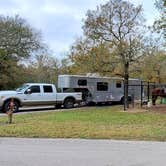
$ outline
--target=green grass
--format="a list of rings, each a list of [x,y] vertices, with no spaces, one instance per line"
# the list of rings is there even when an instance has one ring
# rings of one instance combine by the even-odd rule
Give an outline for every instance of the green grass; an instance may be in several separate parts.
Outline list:
[[[13,124],[6,124],[7,116],[3,117],[0,117],[0,137],[27,137],[62,138],[82,138],[105,139],[111,139],[144,140],[151,140],[166,141],[166,115],[162,114],[157,114],[153,112],[141,112],[137,113],[125,112],[122,111],[122,107],[116,106],[108,107],[94,107],[77,109],[73,111],[53,112],[48,112],[24,114],[21,115],[15,114],[13,120]]]

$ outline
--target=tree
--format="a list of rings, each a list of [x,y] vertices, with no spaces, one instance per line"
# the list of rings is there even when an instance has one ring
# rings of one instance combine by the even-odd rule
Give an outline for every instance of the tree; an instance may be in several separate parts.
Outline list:
[[[130,63],[136,60],[141,54],[139,54],[141,42],[140,43],[141,36],[140,27],[142,27],[143,18],[142,13],[142,6],[139,6],[135,7],[134,5],[127,1],[119,0],[110,0],[110,1],[103,5],[98,6],[96,10],[89,10],[87,13],[84,28],[85,35],[92,39],[97,40],[103,40],[110,43],[111,44],[113,44],[117,52],[117,55],[120,61],[123,65],[124,75],[123,73],[125,85],[129,84],[128,83],[129,73],[129,69]],[[125,105],[127,105],[128,88],[125,88]]]
[[[142,80],[159,83],[164,83],[166,80],[166,57],[165,59],[166,54],[165,50],[162,46],[162,44],[163,40],[152,33],[152,34],[145,38],[144,43],[142,50],[142,54],[143,56],[137,61],[131,65],[130,69],[130,73],[131,77],[135,77],[136,78],[140,77]]]
[[[161,33],[162,33],[163,36],[166,40],[166,1],[164,0],[157,0],[155,4],[157,9],[159,10],[160,14],[160,15],[159,19],[154,22],[154,26],[157,31]]]
[[[35,58],[32,62],[31,60],[31,65],[28,66],[27,71],[29,71],[29,76],[30,74],[29,80],[26,81],[34,82],[38,82],[51,83],[55,84],[57,81],[58,74],[60,73],[59,67],[58,60],[53,57],[50,56],[45,54],[46,55],[36,55]]]
[[[105,42],[95,43],[91,42],[85,39],[78,39],[80,40],[76,40],[71,49],[71,53],[69,55],[69,59],[70,59],[72,64],[70,67],[70,71],[74,74],[80,74],[93,73],[97,73],[104,76],[114,72],[113,71],[115,67],[114,63],[112,61],[113,57],[113,53],[111,57],[110,54],[110,47],[112,47]]]
[[[7,17],[1,15],[0,18],[0,69],[0,88],[6,88],[6,85],[10,85],[6,82],[10,82],[14,81],[12,76],[15,74],[17,75],[21,72],[19,71],[20,67],[18,63],[18,62],[24,58],[28,58],[34,52],[43,48],[43,44],[41,42],[41,37],[39,32],[32,28],[30,26],[25,20],[18,16],[12,17],[7,16]],[[14,72],[19,72],[17,73]]]
[[[71,63],[70,57],[69,59],[68,57],[66,58],[61,59],[59,69],[60,73],[58,74],[74,74],[72,73],[77,74],[73,72],[71,68],[72,68]]]
[[[30,56],[32,52],[38,50],[40,47],[41,49],[41,38],[40,33],[35,31],[34,29],[30,27],[26,21],[18,16],[12,17],[8,17],[0,16],[0,37],[1,35],[0,42],[0,50],[3,51],[4,56],[8,56],[15,57],[19,59],[22,57],[26,57]]]
[[[4,71],[1,73],[0,74],[0,89],[12,89],[18,86],[20,86],[18,85],[23,82],[20,80],[22,80],[24,75],[24,71],[23,68],[20,64],[18,67],[17,63],[18,62],[12,59],[8,59],[7,61],[3,61],[3,63],[0,67],[0,71]]]
[[[138,76],[142,78],[143,80],[153,82],[159,83],[163,83],[166,82],[166,60],[165,55],[166,57],[166,52],[163,50],[156,50],[152,49],[152,52],[150,54],[146,53],[146,56],[141,59],[140,60],[139,62],[132,65],[130,69],[130,70],[132,77],[138,77]]]

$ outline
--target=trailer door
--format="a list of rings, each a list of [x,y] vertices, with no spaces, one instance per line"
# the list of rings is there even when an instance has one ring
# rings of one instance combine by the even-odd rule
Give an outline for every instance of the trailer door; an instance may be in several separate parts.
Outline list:
[[[109,91],[109,83],[107,82],[97,82],[96,85],[96,90],[93,96],[94,96],[94,100],[96,103],[103,102],[110,102],[112,100],[112,96],[110,92]]]
[[[123,91],[124,93],[124,88],[123,81],[121,80],[113,80],[111,86],[112,97],[112,101],[120,101],[122,98],[124,94]]]

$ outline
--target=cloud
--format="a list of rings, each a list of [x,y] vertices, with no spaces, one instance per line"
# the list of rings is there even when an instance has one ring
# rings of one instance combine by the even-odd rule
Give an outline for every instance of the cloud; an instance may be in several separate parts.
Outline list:
[[[87,0],[85,4],[82,0],[82,6],[79,6],[79,3],[72,2],[71,0],[64,2],[66,1],[46,0],[37,0],[33,1],[25,0],[8,0],[1,2],[0,8],[1,14],[8,15],[12,16],[18,14],[22,17],[26,19],[31,25],[42,32],[44,40],[46,41],[56,55],[60,54],[60,52],[64,52],[64,49],[66,52],[67,44],[69,49],[70,45],[74,40],[76,35],[80,36],[82,31],[81,28],[81,20],[85,13],[86,12],[83,11],[88,9],[84,9],[83,4],[88,7]]]
[[[68,50],[70,46],[74,41],[77,36],[82,36],[82,24],[83,26],[82,18],[85,18],[86,11],[89,9],[96,9],[96,5],[107,2],[109,0],[32,0],[1,0],[0,5],[0,14],[12,16],[18,14],[22,17],[26,19],[30,23],[32,27],[41,30],[42,34],[43,34],[43,38],[53,51],[56,56],[60,56],[62,52],[64,52]],[[129,1],[137,5],[139,4],[143,4],[146,12],[145,13],[148,19],[148,23],[151,24],[153,19],[152,14],[154,9],[153,6],[153,2],[149,2],[144,0],[131,0]]]
[[[59,15],[64,14],[62,15],[67,14],[68,14],[74,11],[75,10],[71,10],[71,8],[67,6],[63,6],[63,4],[57,3],[58,4],[52,3],[54,4],[50,3],[46,3],[42,8],[41,10],[45,13],[51,14],[55,14]]]

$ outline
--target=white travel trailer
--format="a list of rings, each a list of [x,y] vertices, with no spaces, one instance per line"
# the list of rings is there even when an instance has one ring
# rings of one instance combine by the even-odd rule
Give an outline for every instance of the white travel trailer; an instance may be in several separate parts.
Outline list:
[[[124,83],[123,78],[117,77],[105,77],[93,76],[73,75],[59,75],[58,80],[58,88],[60,88],[62,92],[82,92],[83,96],[82,94],[83,100],[87,103],[92,103],[90,102],[97,103],[118,102],[123,102],[124,98]],[[129,100],[131,100],[131,99],[132,94],[135,98],[140,99],[141,97],[141,86],[129,86]],[[129,83],[130,83],[134,85],[141,85],[141,80],[137,79],[129,79]]]

